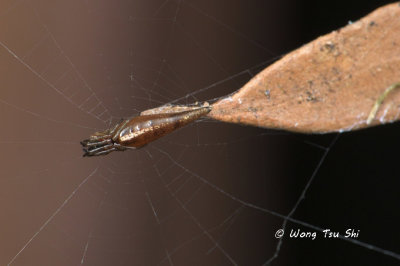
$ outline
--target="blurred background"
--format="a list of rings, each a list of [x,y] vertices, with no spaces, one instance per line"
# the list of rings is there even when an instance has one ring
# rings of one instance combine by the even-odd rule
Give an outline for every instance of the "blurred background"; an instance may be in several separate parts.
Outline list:
[[[400,257],[398,226],[399,222],[399,174],[396,168],[400,129],[398,124],[337,135],[304,135],[222,123],[204,119],[136,151],[115,152],[103,157],[83,158],[79,142],[95,132],[109,127],[121,119],[137,115],[140,111],[168,103],[183,104],[215,99],[236,91],[257,73],[286,53],[318,37],[355,21],[388,1],[247,1],[243,0],[215,1],[140,0],[124,1],[37,1],[0,1],[0,107],[1,135],[0,212],[0,265],[327,265],[397,265]],[[318,228],[344,233],[348,229],[361,230],[357,240],[373,246],[372,250],[358,244],[338,239],[325,239]],[[316,239],[295,239],[288,236],[291,229],[318,233]],[[285,235],[279,243],[274,234],[286,221]],[[292,219],[284,219],[292,211]],[[305,198],[297,205],[305,191]]]

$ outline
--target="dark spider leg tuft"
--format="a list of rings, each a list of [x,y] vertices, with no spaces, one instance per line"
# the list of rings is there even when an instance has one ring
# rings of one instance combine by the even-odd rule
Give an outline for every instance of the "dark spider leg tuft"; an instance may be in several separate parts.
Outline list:
[[[107,139],[99,141],[90,139],[87,139],[83,141],[82,140],[81,144],[83,147],[84,154],[83,155],[84,157],[89,156],[95,156],[104,154],[108,150],[112,151],[114,149],[112,149],[114,145],[113,141],[111,139]]]

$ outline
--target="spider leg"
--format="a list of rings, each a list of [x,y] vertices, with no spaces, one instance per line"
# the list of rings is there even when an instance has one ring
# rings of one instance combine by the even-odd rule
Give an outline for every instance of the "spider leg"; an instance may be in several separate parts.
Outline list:
[[[89,139],[86,139],[80,142],[82,145],[86,145],[88,143],[97,141],[101,141],[106,139],[110,139],[112,137],[108,134],[102,133],[99,132],[96,132],[96,133],[90,136]]]
[[[83,145],[84,157],[87,156],[94,156],[107,154],[113,151],[123,151],[127,149],[127,148],[119,144],[111,142],[113,141],[109,139],[99,142],[93,142],[85,143],[85,145],[81,144]]]
[[[83,157],[90,157],[94,156],[105,155],[113,151],[115,151],[115,148],[112,148],[110,149],[98,152],[94,154],[88,152],[84,153]]]
[[[114,147],[112,148],[107,150],[101,151],[95,154],[97,156],[101,155],[105,155],[113,151],[114,151],[118,150]],[[91,156],[93,155],[88,155]]]
[[[115,150],[122,151],[124,151],[128,149],[129,148],[116,143],[114,143]]]
[[[109,151],[109,150],[113,149],[113,143],[105,145],[98,147],[89,147],[88,149],[86,148],[83,149],[85,153],[84,156],[95,156],[104,153],[105,151]]]
[[[102,141],[98,141],[96,142],[91,140],[87,141],[85,140],[80,143],[84,146],[103,146],[103,145],[112,143],[112,140],[111,139],[107,139]]]
[[[120,131],[121,130],[116,130],[124,127],[125,127],[125,126],[129,121],[130,120],[125,120],[124,122],[123,118],[120,123],[115,126],[110,132],[110,136],[113,141],[116,141],[117,137],[118,139],[118,135]]]
[[[89,139],[86,139],[80,142],[83,147],[84,155],[82,156],[91,156],[104,155],[109,153],[113,151],[123,151],[127,148],[114,142],[118,137],[120,131],[119,129],[125,126],[129,121],[129,120],[120,119],[122,120],[112,128],[106,130],[102,132],[97,132],[90,136]]]

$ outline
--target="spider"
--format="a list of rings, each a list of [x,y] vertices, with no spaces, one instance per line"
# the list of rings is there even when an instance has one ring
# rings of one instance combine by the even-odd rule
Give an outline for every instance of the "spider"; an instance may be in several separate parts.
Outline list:
[[[176,106],[168,105],[144,111],[138,116],[125,120],[123,119],[113,127],[101,132],[96,132],[87,139],[80,142],[83,147],[84,156],[92,156],[105,155],[113,151],[123,151],[130,148],[135,149],[140,148],[153,141],[167,134],[192,122],[207,114],[211,111],[211,106],[206,102],[201,105]]]

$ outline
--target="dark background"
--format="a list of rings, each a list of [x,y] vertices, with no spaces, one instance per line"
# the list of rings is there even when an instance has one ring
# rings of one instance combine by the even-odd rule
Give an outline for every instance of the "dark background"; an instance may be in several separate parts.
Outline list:
[[[0,85],[0,117],[3,126],[0,156],[3,163],[0,175],[0,264],[27,265],[262,265],[268,261],[276,251],[275,231],[282,227],[283,219],[292,209],[316,169],[316,174],[305,198],[294,213],[293,218],[321,228],[328,228],[342,233],[350,227],[361,231],[358,240],[399,254],[399,180],[396,168],[400,128],[395,124],[354,132],[344,133],[334,142],[336,135],[306,135],[233,125],[204,120],[136,151],[118,152],[99,158],[82,158],[79,142],[95,131],[106,128],[120,119],[168,102],[184,103],[218,98],[237,90],[254,75],[279,57],[319,36],[355,21],[388,1],[210,1],[44,1],[2,1],[0,9]],[[342,240],[325,239],[320,232],[316,240],[284,238],[280,251],[271,265],[397,265],[398,260]],[[286,229],[314,230],[289,221]],[[323,161],[324,149],[317,146],[331,148]]]

